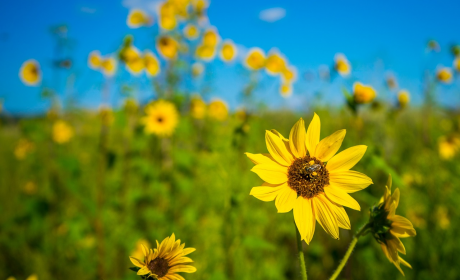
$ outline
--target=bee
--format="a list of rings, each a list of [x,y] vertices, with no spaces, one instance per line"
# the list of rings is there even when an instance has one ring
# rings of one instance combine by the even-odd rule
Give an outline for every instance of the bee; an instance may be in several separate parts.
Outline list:
[[[313,165],[305,167],[305,171],[309,173],[315,172],[321,170],[321,165],[319,164],[313,164]]]

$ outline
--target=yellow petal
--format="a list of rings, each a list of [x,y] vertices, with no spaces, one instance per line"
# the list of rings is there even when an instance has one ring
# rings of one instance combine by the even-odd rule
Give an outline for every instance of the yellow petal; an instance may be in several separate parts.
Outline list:
[[[398,215],[395,215],[388,218],[392,221],[390,232],[391,230],[391,233],[398,237],[404,237],[415,236],[416,232],[411,222],[406,218]]]
[[[343,206],[339,205],[335,203],[332,203],[332,207],[331,208],[334,212],[336,215],[339,227],[345,229],[351,229],[351,226],[349,218]]]
[[[139,271],[138,269],[137,275],[145,275],[150,273],[150,271],[147,266],[142,267]]]
[[[316,219],[326,232],[336,239],[339,239],[339,231],[338,226],[337,219],[335,215],[330,208],[328,204],[330,204],[329,200],[323,195],[325,194],[320,194],[313,198],[313,210],[315,214]]]
[[[294,216],[295,222],[300,234],[302,240],[305,240],[306,243],[309,244],[313,237],[315,229],[316,221],[312,206],[312,199],[306,199],[302,197],[298,197],[295,203],[294,208]]]
[[[344,191],[348,193],[353,193],[361,190],[367,187],[371,184],[373,184],[372,179],[366,175],[362,173],[351,170],[346,171],[342,171],[334,173],[330,173],[329,176],[330,182],[329,180],[330,185],[341,188]],[[329,169],[329,163],[325,168]]]
[[[145,264],[136,258],[132,257],[129,257],[132,263],[136,266],[141,268],[141,267],[145,266]]]
[[[268,163],[276,163],[272,156],[269,154],[259,154],[245,153],[250,160],[255,164]]]
[[[289,166],[293,160],[292,156],[288,151],[285,146],[282,139],[280,138],[272,132],[270,131],[266,131],[266,138],[265,136],[267,148],[272,157],[280,164],[285,166]]]
[[[250,194],[251,195],[263,201],[273,201],[279,193],[284,187],[287,187],[287,184],[283,184],[278,186],[274,187],[267,186],[255,187],[252,188]]]
[[[290,132],[289,139],[289,143],[291,152],[297,157],[304,157],[306,154],[306,146],[305,142],[306,136],[305,125],[304,121],[301,117],[292,128]]]
[[[316,157],[322,161],[325,162],[329,161],[336,153],[339,149],[341,145],[346,134],[346,129],[341,129],[343,130],[336,131],[336,132],[320,141],[316,148],[315,157]]]
[[[253,167],[251,170],[252,171],[258,175],[261,179],[271,184],[281,184],[287,182],[287,168],[279,165],[279,164],[274,163],[272,164],[259,164]]]
[[[324,188],[325,193],[327,197],[328,198],[332,201],[340,205],[342,205],[352,209],[360,211],[360,206],[358,202],[347,193],[341,189],[340,188],[329,185]]]
[[[176,265],[178,266],[174,266],[169,269],[168,273],[176,273],[180,272],[191,273],[196,272],[196,268],[190,265]]]
[[[399,258],[400,263],[412,269],[411,265],[406,261],[400,257]]]
[[[285,183],[284,187],[285,186],[280,192],[276,198],[275,203],[275,205],[278,211],[278,213],[285,213],[291,211],[294,206],[295,202],[297,198],[297,193],[288,186]]]
[[[183,256],[185,256],[195,251],[197,249],[193,248],[185,248],[183,251]]]
[[[149,251],[147,247],[142,243],[141,245],[144,256],[147,256]]]
[[[320,120],[319,116],[315,113],[314,112],[314,117],[309,125],[306,136],[306,145],[307,149],[310,154],[310,156],[315,156],[316,154],[315,152],[317,144],[319,143],[320,135],[320,129],[321,125],[320,124]]]
[[[330,173],[342,171],[346,171],[350,169],[359,162],[359,161],[363,156],[367,149],[367,146],[363,145],[359,145],[347,149],[334,156],[333,158],[328,161],[327,167]]]
[[[395,203],[395,207],[397,208],[399,204],[400,196],[400,192],[398,187],[394,192],[392,196],[392,201],[396,202]]]

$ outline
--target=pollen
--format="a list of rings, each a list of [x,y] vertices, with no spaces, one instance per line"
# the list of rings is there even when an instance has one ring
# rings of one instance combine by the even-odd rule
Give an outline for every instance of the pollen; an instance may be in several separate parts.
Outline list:
[[[324,192],[324,187],[329,185],[329,173],[324,165],[318,158],[307,156],[300,158],[295,159],[294,161],[288,169],[288,184],[290,188],[296,191],[297,195],[306,198],[311,198],[319,194]]]

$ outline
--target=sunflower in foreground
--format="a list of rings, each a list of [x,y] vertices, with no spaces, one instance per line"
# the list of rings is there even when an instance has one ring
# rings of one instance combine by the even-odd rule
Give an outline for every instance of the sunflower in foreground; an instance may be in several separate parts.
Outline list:
[[[403,275],[405,275],[400,266],[402,264],[410,268],[411,268],[410,264],[401,258],[398,253],[406,254],[405,248],[400,238],[415,236],[416,232],[411,222],[404,217],[395,214],[400,198],[400,192],[397,188],[392,195],[391,192],[392,180],[390,175],[385,191],[385,192],[378,205],[371,210],[371,216],[370,227],[374,237],[380,244],[383,251],[390,262],[394,264]]]
[[[145,111],[147,115],[140,120],[145,126],[145,133],[150,134],[155,134],[161,137],[167,137],[172,135],[178,123],[179,119],[179,114],[174,104],[168,101],[162,100],[158,100],[146,106]]]
[[[180,239],[176,240],[174,233],[169,237],[167,237],[159,244],[157,240],[157,249],[147,249],[143,244],[144,262],[134,257],[130,257],[131,262],[137,267],[141,269],[137,270],[137,275],[152,277],[159,280],[183,280],[184,278],[177,273],[183,272],[188,273],[192,273],[196,271],[196,268],[190,264],[193,260],[185,256],[195,251],[195,248],[185,248],[185,243],[181,244]]]
[[[351,147],[336,155],[346,134],[346,130],[340,130],[320,141],[320,118],[315,114],[306,132],[304,122],[302,118],[292,127],[288,140],[275,130],[266,131],[266,143],[269,154],[245,154],[257,165],[251,170],[266,182],[262,186],[253,188],[249,194],[263,201],[274,201],[279,213],[286,213],[293,209],[295,222],[302,240],[309,244],[314,234],[316,221],[334,238],[339,239],[339,228],[350,229],[350,222],[348,216],[343,207],[344,206],[360,211],[360,205],[349,194],[363,189],[372,184],[372,180],[367,176],[359,172],[350,170],[363,156],[368,147],[362,145]]]

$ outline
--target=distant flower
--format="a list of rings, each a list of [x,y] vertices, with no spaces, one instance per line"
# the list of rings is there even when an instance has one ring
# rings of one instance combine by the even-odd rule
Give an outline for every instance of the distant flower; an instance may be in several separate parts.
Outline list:
[[[151,103],[146,106],[145,111],[146,115],[141,119],[141,123],[144,125],[146,134],[154,134],[160,137],[168,137],[172,135],[179,122],[179,114],[174,104],[168,101],[163,100],[159,100]]]
[[[187,39],[192,40],[196,39],[199,35],[199,30],[197,26],[192,24],[187,24],[184,29],[183,32],[184,35]]]
[[[222,100],[218,99],[215,99],[209,103],[208,109],[208,113],[210,117],[219,121],[223,121],[227,119],[228,115],[228,107],[226,103]]]
[[[198,96],[193,96],[195,97],[192,97],[190,105],[190,113],[193,118],[198,119],[202,119],[204,118],[206,114],[207,106],[205,102]]]
[[[22,82],[27,85],[30,86],[34,86],[38,85],[41,81],[42,77],[42,75],[39,63],[35,60],[34,59],[30,59],[26,61],[22,64],[22,65],[19,72],[19,76]]]
[[[386,83],[387,87],[391,90],[398,88],[398,83],[395,76],[391,73],[388,73],[386,77]]]
[[[117,60],[113,57],[110,56],[102,59],[101,65],[102,73],[107,77],[113,77],[117,69]]]
[[[436,77],[439,82],[446,84],[450,84],[452,82],[453,72],[452,74],[452,69],[448,67],[439,67],[436,72]]]
[[[163,35],[165,36],[160,36],[157,40],[156,47],[158,51],[159,54],[163,57],[168,60],[173,60],[177,58],[179,49],[179,44],[176,40],[169,36]]]
[[[120,54],[121,57],[125,64],[126,68],[131,74],[136,75],[136,76],[141,74],[145,67],[144,60],[142,56],[142,54],[136,47],[131,45],[124,49]]]
[[[165,1],[160,5],[159,14],[159,24],[162,29],[169,30],[173,30],[177,25],[177,21],[175,12],[175,8],[169,1]]]
[[[134,9],[129,12],[127,19],[127,23],[128,27],[133,28],[138,28],[144,26],[148,26],[152,24],[153,20],[147,13],[142,10],[138,9]]]
[[[36,193],[37,191],[37,186],[33,181],[29,181],[24,185],[23,189],[24,193],[29,194],[27,195],[32,195]]]
[[[192,64],[191,69],[192,75],[193,77],[197,77],[201,75],[204,71],[205,67],[204,67],[203,63],[199,62],[196,62]]]
[[[353,85],[353,96],[355,103],[360,104],[366,104],[372,102],[375,98],[377,94],[373,87],[368,85],[363,85],[363,84],[359,82],[355,82]]]
[[[128,114],[135,114],[138,110],[139,106],[135,99],[131,98],[127,98],[124,102],[123,106],[123,110]]]
[[[190,264],[193,260],[185,256],[195,251],[195,248],[184,248],[185,244],[181,244],[180,239],[176,240],[174,233],[169,237],[165,238],[161,243],[157,243],[157,248],[153,250],[143,246],[144,262],[134,257],[130,257],[131,262],[137,267],[141,269],[137,270],[137,275],[148,277],[150,276],[159,280],[185,279],[177,273],[181,272],[190,273],[196,272],[196,268]]]
[[[271,51],[268,55],[265,62],[265,68],[268,74],[271,75],[277,75],[282,73],[287,68],[286,59],[279,53],[275,51]]]
[[[457,57],[460,56],[460,45],[453,45],[451,48],[451,52],[453,56]]]
[[[96,70],[100,69],[102,62],[102,58],[100,52],[96,50],[91,52],[90,53],[88,57],[88,65],[90,69]]]
[[[210,3],[206,0],[192,0],[192,7],[195,13],[199,19],[202,19],[206,17],[206,9],[208,8],[209,4]]]
[[[148,76],[153,77],[157,76],[160,73],[161,69],[160,63],[158,59],[154,53],[148,50],[147,50],[145,51],[144,52],[144,57],[145,70]]]
[[[398,101],[399,107],[404,108],[409,104],[410,100],[410,95],[408,91],[406,90],[400,90],[398,93]]]
[[[453,64],[453,68],[458,72],[460,72],[460,57],[458,57],[454,60]]]
[[[210,61],[214,59],[216,54],[216,46],[204,45],[199,45],[196,50],[195,56],[197,57],[195,58],[205,61]]]
[[[209,28],[203,33],[202,44],[203,45],[212,47],[216,47],[217,45],[220,41],[220,37],[218,33],[216,28]]]
[[[459,152],[460,148],[460,136],[456,134],[451,134],[453,135],[439,137],[438,142],[438,149],[440,157],[445,160],[449,160],[451,159]]]
[[[385,191],[384,195],[377,206],[374,206],[371,210],[371,219],[369,223],[371,231],[374,237],[381,246],[384,253],[390,262],[394,264],[401,273],[405,275],[400,266],[402,264],[410,268],[411,268],[410,264],[400,257],[398,253],[407,254],[404,246],[400,239],[401,238],[411,237],[416,235],[416,232],[411,222],[404,217],[394,214],[399,204],[400,196],[400,192],[397,188],[393,194],[391,194],[391,190],[392,180],[390,175]]]
[[[288,83],[292,84],[293,83],[297,80],[297,69],[293,66],[288,66],[284,68],[281,73],[281,78],[284,83]]]
[[[288,83],[282,83],[279,90],[282,97],[286,98],[291,96],[292,94],[292,85]]]
[[[237,55],[237,49],[233,41],[229,40],[225,40],[222,45],[220,51],[220,58],[225,62],[230,62],[234,60]]]
[[[435,40],[429,40],[427,44],[427,47],[429,51],[439,52],[440,51],[440,47],[439,43]]]
[[[70,141],[71,139],[74,135],[74,131],[72,127],[69,124],[62,120],[58,120],[53,124],[52,131],[52,135],[53,141],[59,144],[64,144]]]
[[[27,156],[29,154],[34,151],[35,147],[34,143],[28,140],[28,139],[23,138],[19,140],[15,148],[14,153],[16,159],[21,160],[25,159]]]
[[[339,53],[335,55],[334,60],[334,68],[340,75],[344,77],[348,76],[351,72],[351,66],[345,55]]]
[[[266,59],[264,51],[259,48],[254,47],[250,49],[245,59],[245,65],[248,69],[256,71],[262,69],[265,65],[265,61]]]

